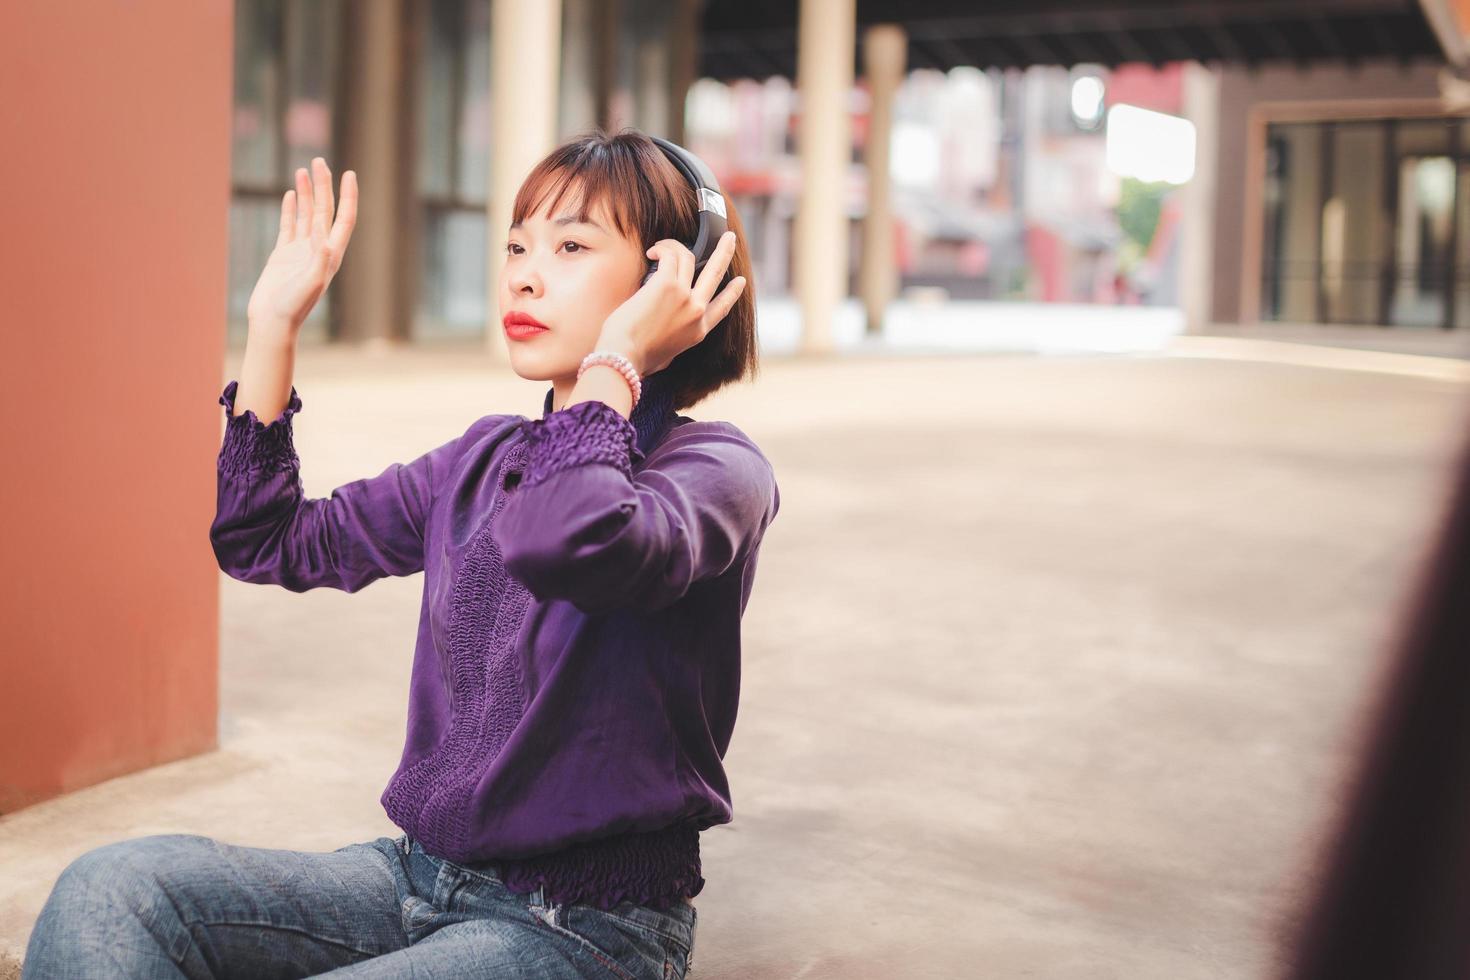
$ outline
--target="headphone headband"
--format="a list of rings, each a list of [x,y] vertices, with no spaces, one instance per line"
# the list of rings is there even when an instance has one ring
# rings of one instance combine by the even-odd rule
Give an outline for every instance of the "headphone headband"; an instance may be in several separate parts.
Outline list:
[[[711,169],[696,155],[675,143],[652,135],[652,140],[696,191],[698,206],[698,225],[694,243],[685,243],[696,258],[694,273],[696,278],[712,254],[720,239],[728,228],[727,212],[720,186]]]

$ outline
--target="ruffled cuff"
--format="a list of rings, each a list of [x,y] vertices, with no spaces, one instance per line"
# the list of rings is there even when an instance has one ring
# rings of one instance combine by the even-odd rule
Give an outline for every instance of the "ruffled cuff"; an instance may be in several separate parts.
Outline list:
[[[603,463],[615,466],[631,479],[636,433],[633,423],[602,400],[590,399],[551,413],[542,419],[528,420],[522,424],[529,446],[522,486],[532,486],[565,469],[590,463]]]
[[[296,388],[292,386],[287,406],[270,424],[262,423],[253,410],[247,409],[243,415],[236,415],[234,404],[238,381],[232,380],[225,387],[218,402],[225,407],[226,429],[218,460],[219,469],[224,472],[241,473],[252,471],[274,472],[299,468],[300,462],[293,443],[292,416],[301,410],[302,403]]]

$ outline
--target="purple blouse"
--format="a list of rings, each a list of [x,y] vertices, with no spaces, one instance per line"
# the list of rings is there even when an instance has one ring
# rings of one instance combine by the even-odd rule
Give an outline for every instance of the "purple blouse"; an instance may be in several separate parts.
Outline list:
[[[611,906],[625,900],[661,908],[703,889],[698,832],[733,818],[723,764],[737,712],[740,674],[740,621],[751,591],[760,543],[780,504],[773,467],[751,439],[730,422],[694,420],[677,414],[661,374],[653,374],[630,420],[597,399],[553,411],[549,389],[540,420],[502,413],[479,418],[462,435],[414,459],[312,499],[303,494],[290,420],[303,406],[294,386],[286,409],[270,424],[234,412],[235,380],[221,394],[227,422],[218,461],[218,504],[210,536],[220,567],[234,579],[302,591],[323,586],[353,592],[382,577],[425,572],[402,758],[380,798],[390,819],[431,853],[471,867],[493,867],[510,890],[525,893],[542,884],[550,901]]]

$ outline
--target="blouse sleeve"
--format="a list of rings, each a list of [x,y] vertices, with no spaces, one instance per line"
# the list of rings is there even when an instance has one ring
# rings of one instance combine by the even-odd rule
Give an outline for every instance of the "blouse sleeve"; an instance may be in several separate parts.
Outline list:
[[[351,593],[382,577],[410,575],[424,568],[424,532],[435,489],[452,463],[459,437],[407,463],[392,463],[380,475],[344,484],[325,498],[305,498],[300,477],[300,461],[293,444],[292,418],[303,406],[294,385],[286,408],[269,424],[262,423],[251,409],[238,417],[233,410],[238,381],[229,382],[219,400],[226,412],[226,429],[218,459],[217,512],[209,533],[220,568],[233,578],[252,583],[276,584],[296,593],[324,586]]]
[[[780,505],[772,467],[756,446],[735,425],[676,429],[636,474],[631,470],[634,458],[643,459],[632,423],[609,405],[593,398],[524,423],[529,446],[523,480],[504,505],[492,531],[508,570],[539,598],[564,598],[590,614],[625,608],[652,612],[674,603],[697,582],[719,575],[740,561],[756,546]]]

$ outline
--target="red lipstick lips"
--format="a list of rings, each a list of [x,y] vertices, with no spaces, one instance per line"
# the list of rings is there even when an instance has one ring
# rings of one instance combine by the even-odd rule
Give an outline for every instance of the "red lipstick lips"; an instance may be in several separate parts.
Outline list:
[[[548,328],[529,314],[517,311],[513,311],[503,316],[503,326],[509,338],[519,340],[528,338],[545,332]]]

